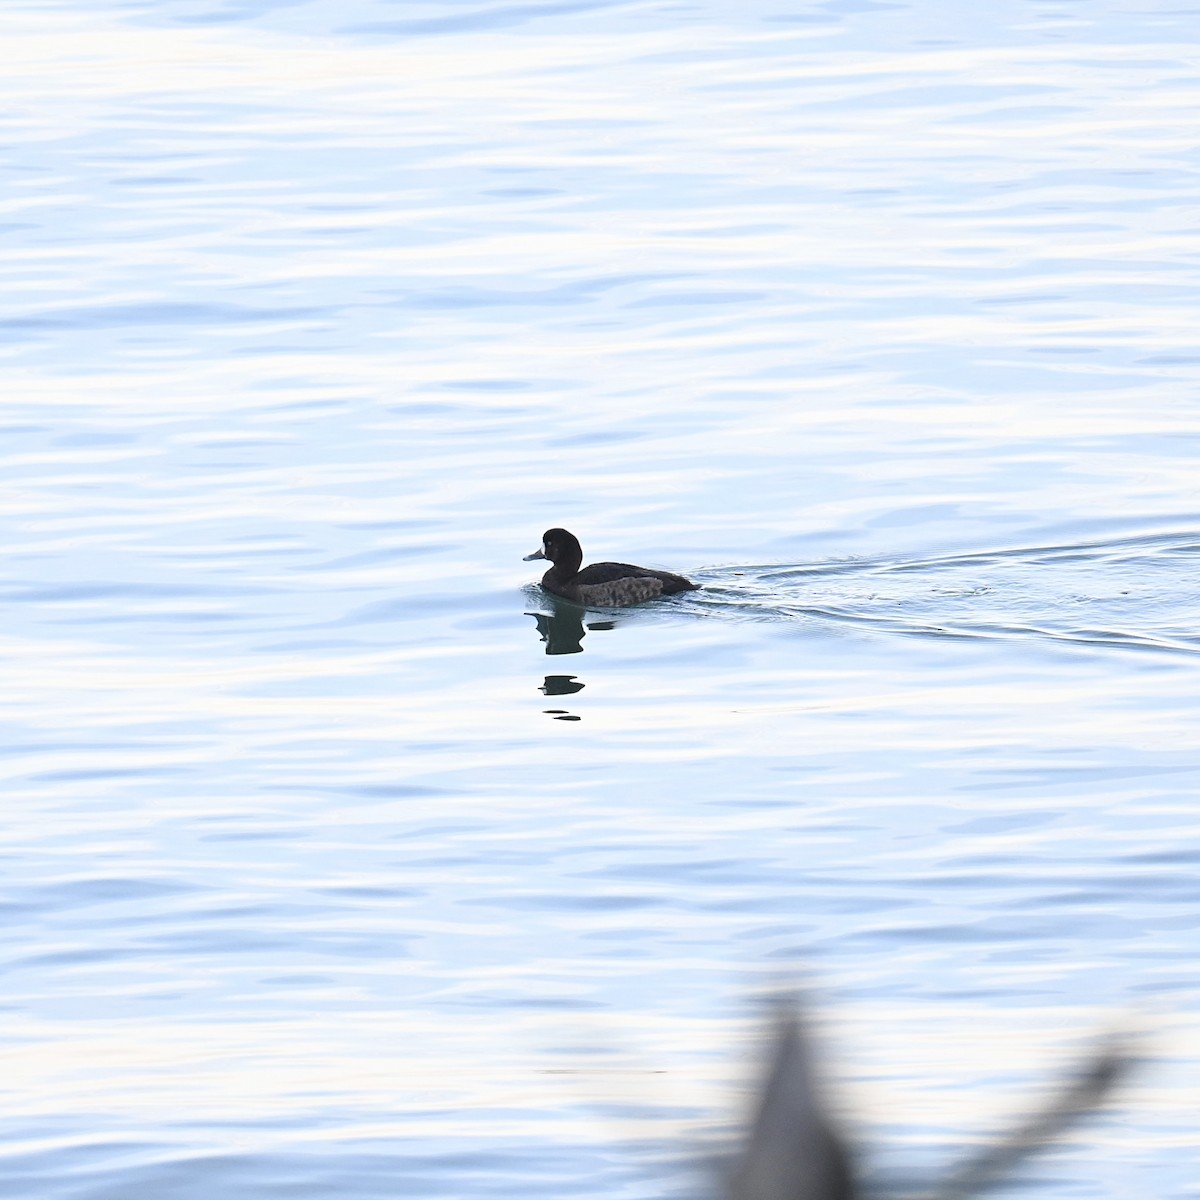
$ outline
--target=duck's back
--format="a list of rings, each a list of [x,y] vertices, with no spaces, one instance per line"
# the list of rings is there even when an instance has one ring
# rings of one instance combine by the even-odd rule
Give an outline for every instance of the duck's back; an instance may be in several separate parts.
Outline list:
[[[581,603],[607,607],[626,606],[659,596],[697,589],[698,585],[679,575],[624,563],[602,562],[586,566],[569,581],[569,588]]]

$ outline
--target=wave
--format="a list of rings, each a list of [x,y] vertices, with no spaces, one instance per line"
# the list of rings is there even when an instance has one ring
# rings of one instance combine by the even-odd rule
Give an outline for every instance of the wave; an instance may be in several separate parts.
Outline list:
[[[847,625],[882,633],[948,638],[1034,640],[1175,653],[1200,653],[1200,592],[1195,583],[1200,558],[1200,532],[1175,532],[1103,540],[932,555],[840,559],[808,564],[775,564],[709,568],[693,574],[705,589],[687,600],[700,612],[743,620],[803,620]]]

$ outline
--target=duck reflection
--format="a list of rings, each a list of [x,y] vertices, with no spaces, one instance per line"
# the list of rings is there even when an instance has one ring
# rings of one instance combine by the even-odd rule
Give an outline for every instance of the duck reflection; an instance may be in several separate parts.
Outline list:
[[[534,617],[538,632],[546,646],[546,655],[559,655],[581,653],[583,649],[581,642],[588,632],[610,630],[616,626],[614,621],[599,621],[584,624],[586,609],[568,602],[551,604],[551,612],[530,612],[525,614]]]
[[[582,690],[585,685],[573,675],[550,675],[545,677],[544,682],[540,689],[545,695],[569,695]]]
[[[573,694],[583,689],[585,685],[572,675],[551,675],[545,677],[544,683],[539,690],[548,696],[566,695]],[[580,721],[580,717],[563,709],[548,709],[542,711],[557,720],[568,721]]]
[[[526,615],[533,617],[547,655],[577,654],[583,651],[582,642],[589,632],[611,630],[616,626],[613,620],[585,622],[587,609],[567,601],[560,602],[550,598],[548,612],[527,612]],[[545,676],[538,690],[548,697],[574,695],[586,686],[576,675],[552,674]],[[572,722],[582,720],[579,716],[560,708],[542,710],[556,720]]]

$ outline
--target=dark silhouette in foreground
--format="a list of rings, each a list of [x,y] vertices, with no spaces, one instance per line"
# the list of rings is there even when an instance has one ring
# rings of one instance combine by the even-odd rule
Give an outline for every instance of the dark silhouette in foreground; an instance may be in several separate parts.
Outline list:
[[[827,1108],[811,1062],[809,1042],[801,1021],[790,1012],[779,1015],[775,1047],[757,1111],[742,1150],[725,1182],[726,1200],[855,1200],[864,1193],[855,1177],[853,1153]],[[949,1173],[944,1180],[918,1193],[920,1200],[963,1200],[979,1194],[1010,1173],[1021,1160],[1063,1132],[1074,1121],[1099,1105],[1135,1061],[1128,1048],[1115,1038],[1100,1045],[1090,1059],[1033,1115]]]

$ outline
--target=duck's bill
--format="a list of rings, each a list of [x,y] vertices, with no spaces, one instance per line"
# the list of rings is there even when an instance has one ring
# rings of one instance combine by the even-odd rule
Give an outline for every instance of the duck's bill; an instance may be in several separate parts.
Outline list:
[[[523,557],[523,561],[530,561],[547,558],[543,550],[540,549]]]

